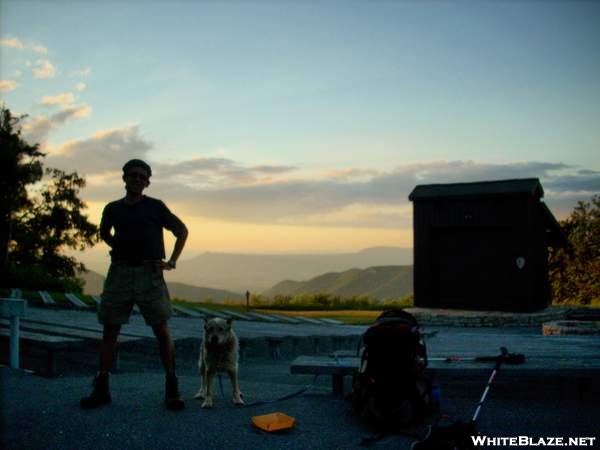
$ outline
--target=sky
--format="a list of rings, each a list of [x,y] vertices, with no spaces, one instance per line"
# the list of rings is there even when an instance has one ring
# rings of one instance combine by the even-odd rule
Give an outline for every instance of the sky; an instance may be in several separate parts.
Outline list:
[[[90,220],[99,224],[103,205],[124,195],[121,167],[130,158],[143,158],[151,164],[154,174],[146,194],[163,200],[190,228],[186,256],[204,252],[291,253],[356,251],[371,246],[412,247],[412,203],[407,199],[415,185],[537,177],[545,190],[544,200],[558,219],[565,219],[578,202],[600,192],[600,2],[584,1],[260,1],[182,1],[0,0],[0,99],[13,114],[28,114],[21,124],[24,139],[41,144],[47,166],[80,173],[88,182],[80,196],[87,202]],[[100,244],[94,250],[106,254],[107,248]]]

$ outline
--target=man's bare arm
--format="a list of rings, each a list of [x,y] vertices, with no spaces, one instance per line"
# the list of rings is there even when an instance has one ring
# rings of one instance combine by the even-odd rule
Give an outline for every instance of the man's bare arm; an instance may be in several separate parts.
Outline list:
[[[110,247],[112,248],[114,243],[114,237],[111,232],[112,227],[108,226],[103,223],[101,223],[100,230],[100,236],[103,241]]]
[[[188,234],[188,229],[184,226],[178,232],[176,235],[176,239],[173,250],[171,256],[168,261],[175,263],[181,254],[187,240]],[[166,262],[163,266],[163,268],[168,270],[172,268]]]

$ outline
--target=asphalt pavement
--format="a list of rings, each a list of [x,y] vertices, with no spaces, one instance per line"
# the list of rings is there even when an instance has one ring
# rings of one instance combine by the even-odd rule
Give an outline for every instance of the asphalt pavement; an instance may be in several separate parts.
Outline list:
[[[240,384],[246,403],[262,403],[240,408],[231,403],[231,389],[227,377],[223,377],[222,388],[216,384],[216,406],[211,410],[202,409],[198,400],[193,399],[200,382],[196,366],[202,323],[195,319],[173,318],[171,325],[176,345],[180,390],[186,401],[186,409],[175,413],[163,408],[164,377],[151,333],[138,316],[123,331],[149,336],[149,345],[122,349],[119,370],[111,375],[112,404],[93,410],[81,411],[78,400],[89,393],[97,364],[96,352],[66,352],[59,357],[60,377],[47,379],[31,372],[0,367],[0,448],[4,450],[27,449],[94,450],[111,449],[243,449],[363,449],[362,438],[375,434],[361,422],[343,398],[332,396],[330,377],[291,374],[289,368],[292,358],[306,351],[325,355],[339,349],[356,350],[357,339],[366,327],[338,325],[301,325],[238,321],[235,326],[241,340],[247,342],[247,350],[240,367]],[[527,364],[503,367],[497,377],[479,416],[478,429],[490,437],[529,437],[535,442],[546,437],[583,438],[600,437],[600,339],[596,336],[542,336],[540,325],[533,326],[478,328],[425,326],[430,357],[497,355],[501,345],[513,352],[526,354]],[[430,365],[441,390],[441,410],[444,423],[471,419],[494,365],[462,361],[448,363],[432,361]],[[29,317],[39,321],[89,327],[98,326],[93,313],[32,308]],[[252,416],[280,411],[296,419],[293,429],[274,433],[264,432],[251,425]],[[372,446],[381,449],[407,449],[426,428],[424,423],[410,431],[412,435],[389,435]],[[278,359],[272,358],[265,343],[268,337],[281,340],[282,351]],[[304,393],[283,401],[273,401],[303,389]],[[496,448],[531,448],[505,445]],[[597,439],[592,448],[600,448],[600,443]],[[346,393],[351,380],[346,376]]]
[[[186,409],[178,412],[166,411],[162,405],[164,377],[156,360],[146,357],[136,366],[130,360],[124,370],[111,376],[113,403],[95,410],[83,411],[79,409],[79,398],[90,393],[93,371],[90,367],[53,379],[4,367],[0,368],[1,401],[0,405],[1,427],[0,447],[5,450],[22,449],[292,449],[363,449],[362,438],[375,433],[360,422],[344,399],[331,396],[330,379],[289,374],[289,359],[250,358],[241,366],[240,381],[246,404],[264,400],[268,403],[242,408],[234,406],[230,401],[231,389],[226,376],[216,387],[216,406],[209,410],[200,408],[200,402],[192,398],[198,388],[199,379],[192,364],[184,364],[179,368],[180,389],[186,401]],[[595,437],[600,435],[598,379],[594,379],[594,386],[581,393],[570,378],[525,376],[501,370],[482,410],[478,423],[480,431],[490,436],[503,437],[526,436],[533,438],[548,437]],[[444,421],[467,420],[472,416],[487,380],[487,370],[441,373],[437,380],[441,387]],[[251,416],[280,411],[297,419],[295,427],[286,431],[267,434],[251,425]],[[381,449],[409,449],[415,436],[389,435],[372,446]],[[268,402],[298,391],[307,388],[304,393],[284,401]],[[416,428],[413,432],[422,433],[424,428]]]

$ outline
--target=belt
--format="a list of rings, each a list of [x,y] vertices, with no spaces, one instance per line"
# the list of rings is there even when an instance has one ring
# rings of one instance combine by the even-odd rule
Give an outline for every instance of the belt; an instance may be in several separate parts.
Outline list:
[[[141,267],[145,265],[146,264],[151,264],[157,262],[161,260],[151,260],[137,259],[133,260],[129,259],[131,260],[116,260],[111,262],[114,262],[112,263],[125,265],[129,267]]]

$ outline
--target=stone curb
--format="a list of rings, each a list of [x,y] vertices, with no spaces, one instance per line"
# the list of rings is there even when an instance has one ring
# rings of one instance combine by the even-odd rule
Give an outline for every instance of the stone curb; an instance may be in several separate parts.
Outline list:
[[[414,315],[420,325],[452,327],[489,327],[493,328],[514,327],[521,327],[540,326],[544,323],[557,320],[565,319],[567,315],[571,310],[568,308],[551,307],[539,312],[529,313],[520,313],[456,310],[451,310],[416,308],[408,308],[406,311]]]

